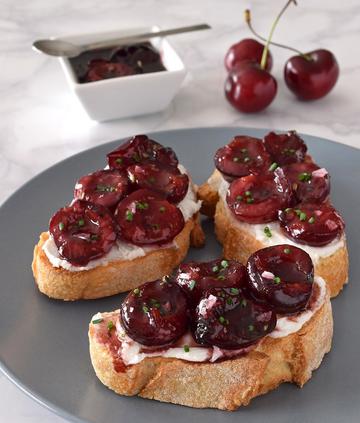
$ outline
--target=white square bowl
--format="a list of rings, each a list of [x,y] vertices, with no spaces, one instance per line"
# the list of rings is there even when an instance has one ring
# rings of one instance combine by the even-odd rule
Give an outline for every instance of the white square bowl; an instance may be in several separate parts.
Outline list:
[[[181,85],[186,75],[186,70],[182,61],[170,43],[164,38],[157,37],[149,40],[154,47],[159,51],[166,70],[164,71],[126,76],[86,83],[80,83],[69,60],[65,58],[59,58],[70,88],[74,92],[90,118],[96,121],[103,121],[158,112],[164,110],[171,102]],[[98,41],[145,32],[156,32],[160,28],[156,26],[151,27],[139,28],[121,32],[107,32],[94,34],[84,34],[73,36],[61,37],[61,39],[77,43],[85,43]]]

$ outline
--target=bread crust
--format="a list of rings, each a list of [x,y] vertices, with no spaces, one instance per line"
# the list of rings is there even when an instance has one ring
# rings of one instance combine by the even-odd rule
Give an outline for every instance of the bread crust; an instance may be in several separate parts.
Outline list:
[[[33,274],[39,290],[46,295],[52,298],[66,300],[91,299],[102,298],[130,290],[147,281],[157,279],[171,272],[185,257],[189,248],[191,238],[192,245],[199,247],[204,244],[204,234],[201,228],[198,213],[187,221],[182,231],[175,237],[176,247],[157,249],[148,253],[144,256],[129,260],[119,260],[110,262],[106,265],[83,271],[72,272],[62,268],[53,267],[42,248],[49,236],[48,232],[43,232],[37,245],[35,245],[32,266]]]
[[[216,207],[215,218],[215,232],[218,239],[223,246],[223,254],[225,258],[237,260],[246,265],[248,257],[256,251],[267,246],[250,233],[238,226],[234,226],[226,205],[224,204],[223,200],[219,200]],[[318,262],[314,264],[315,275],[322,277],[326,282],[330,292],[331,297],[337,296],[348,280],[348,253],[346,244],[331,255],[325,257],[321,257]]]
[[[125,367],[123,372],[114,371],[112,355],[107,345],[98,341],[94,325],[90,323],[89,330],[90,354],[92,363],[97,376],[107,387],[122,395],[137,395],[141,397],[199,408],[216,408],[224,410],[234,410],[241,406],[246,405],[255,397],[266,393],[284,382],[292,382],[301,387],[310,379],[313,371],[319,367],[325,353],[330,352],[333,329],[332,311],[328,293],[324,303],[304,325],[299,331],[282,338],[265,337],[255,349],[240,357],[213,363],[197,363],[176,359],[157,357],[148,357],[137,364]]]

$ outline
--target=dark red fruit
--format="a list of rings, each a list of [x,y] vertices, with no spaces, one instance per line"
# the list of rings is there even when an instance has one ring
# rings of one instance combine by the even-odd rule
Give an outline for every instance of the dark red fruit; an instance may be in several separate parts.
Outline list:
[[[196,310],[196,320],[194,323],[194,337],[199,344],[213,346],[226,349],[237,349],[249,346],[275,329],[276,323],[276,314],[265,307],[257,304],[246,298],[240,290],[235,288],[212,288],[204,294]]]
[[[225,58],[225,66],[228,71],[233,70],[236,66],[245,61],[248,61],[257,63],[260,65],[264,48],[265,46],[256,40],[249,38],[248,39],[244,39],[237,43],[231,46],[227,52]],[[273,61],[270,51],[268,52],[265,69],[269,72],[271,70]]]
[[[247,275],[245,267],[240,263],[233,260],[217,259],[212,261],[199,263],[195,262],[182,263],[175,272],[173,278],[176,283],[183,288],[192,306],[196,306],[204,292],[209,289],[215,287],[230,287],[244,289],[247,283]]]
[[[120,312],[121,323],[129,337],[143,345],[152,346],[166,345],[177,340],[186,332],[188,323],[188,313],[186,296],[178,285],[165,279],[146,283],[130,292],[122,304]]]
[[[165,67],[163,66],[159,52],[149,43],[141,43],[122,47],[117,50],[113,55],[111,59],[112,61],[117,62],[124,63],[135,69],[136,73],[152,72],[153,71],[165,70]]]
[[[143,164],[130,166],[127,170],[130,180],[139,188],[146,188],[161,193],[169,202],[176,203],[180,202],[185,196],[187,192],[189,184],[189,179],[187,175],[182,173],[175,167],[168,167],[151,163],[147,163]]]
[[[74,192],[74,198],[77,199],[84,200],[107,207],[111,209],[116,206],[118,202],[128,194],[129,190],[129,182],[126,176],[118,171],[114,170],[101,170],[84,176],[77,181]]]
[[[263,145],[259,139],[247,136],[235,136],[230,143],[218,149],[215,154],[214,160],[216,168],[220,171],[229,182],[238,177],[246,176],[250,174],[261,174],[267,172],[269,167],[271,164],[271,159],[269,155],[266,151]]]
[[[146,189],[142,189],[134,192],[128,196],[119,203],[115,212],[115,219],[117,220],[120,230],[119,234],[120,238],[133,244],[141,246],[155,244],[160,245],[172,241],[176,235],[180,233],[185,224],[183,216],[180,210],[174,205],[165,200],[161,194]]]
[[[250,288],[256,298],[270,306],[278,313],[294,313],[304,309],[309,301],[311,295],[313,283],[314,270],[312,261],[310,257],[304,250],[290,245],[285,244],[273,246],[259,250],[250,256],[248,260],[247,266]]]
[[[281,168],[277,168],[273,173],[262,175],[251,175],[240,178],[232,182],[229,188],[226,200],[229,207],[232,212],[237,219],[249,223],[261,223],[270,222],[277,219],[278,210],[283,208],[291,203],[293,196],[290,183],[285,176]]]
[[[136,72],[132,68],[125,64],[119,63],[114,63],[106,60],[100,59],[95,59],[90,62],[88,66],[88,70],[84,78],[84,82],[92,82],[107,79],[132,75]]]
[[[84,201],[77,200],[70,206],[61,209],[54,214],[50,221],[49,230],[59,251],[60,256],[76,266],[86,266],[90,260],[101,257],[109,251],[116,241],[116,225],[108,209],[102,206]]]
[[[225,88],[225,94],[227,99],[233,107],[242,112],[247,113],[252,113],[260,111],[269,106],[276,96],[277,90],[277,83],[275,78],[270,73],[265,70],[261,69],[259,65],[252,62],[244,62],[231,71],[226,79]]]
[[[263,141],[266,149],[272,158],[273,162],[275,162],[281,166],[297,162],[303,162],[307,151],[307,147],[305,143],[302,138],[298,135],[296,131],[289,131],[286,133],[277,134],[273,132],[268,133],[264,138]]]
[[[299,208],[286,209],[279,212],[280,225],[285,235],[299,243],[314,246],[324,246],[340,236],[343,232],[345,225],[342,218],[335,208],[328,204],[319,204],[309,203],[299,205]]]
[[[155,141],[150,139],[145,135],[136,135],[128,140],[116,149],[107,155],[108,162],[110,169],[121,169],[125,170],[130,165],[155,162],[159,164],[163,164],[169,166],[177,167],[178,163],[178,160],[175,153],[171,148],[163,146]]]
[[[291,57],[285,64],[284,73],[285,81],[289,89],[301,100],[314,100],[323,97],[334,87],[339,75],[339,67],[336,58],[330,51],[324,49],[320,49],[307,53],[303,56],[299,55]],[[308,60],[304,56],[309,58]]]
[[[326,169],[322,168],[320,169],[316,164],[303,162],[305,163],[295,163],[282,167],[286,176],[290,181],[294,192],[298,202],[311,202],[318,203],[325,202],[328,198],[330,191],[330,177]]]

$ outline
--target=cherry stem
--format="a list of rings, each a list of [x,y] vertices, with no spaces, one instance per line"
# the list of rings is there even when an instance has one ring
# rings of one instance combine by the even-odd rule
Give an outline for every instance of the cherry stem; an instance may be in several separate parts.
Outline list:
[[[252,25],[251,18],[251,14],[249,9],[248,9],[244,11],[245,19],[245,20],[248,26],[248,27],[255,37],[265,42],[267,41],[267,39],[256,32],[256,31]],[[295,48],[279,43],[272,41],[268,44],[278,47],[292,51],[298,54],[307,60],[310,61],[313,59],[308,55]]]
[[[267,56],[268,56],[269,47],[273,34],[278,23],[281,17],[286,10],[290,5],[292,3],[297,6],[296,0],[288,0],[287,2],[275,19],[271,27],[269,35],[264,48],[261,60],[260,67],[261,69],[265,69],[266,65]]]

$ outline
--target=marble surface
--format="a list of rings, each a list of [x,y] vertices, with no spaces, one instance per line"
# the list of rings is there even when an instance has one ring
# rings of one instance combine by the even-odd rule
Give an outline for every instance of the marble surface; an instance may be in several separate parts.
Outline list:
[[[358,53],[360,3],[356,0],[347,0],[341,3],[337,0],[298,0],[298,7],[291,7],[280,23],[274,39],[290,44],[306,51],[320,47],[328,48],[334,52],[340,64],[341,71],[338,83],[331,95],[317,102],[303,103],[296,100],[283,83],[282,67],[290,52],[272,48],[275,61],[273,73],[278,78],[279,88],[277,98],[270,108],[260,114],[242,115],[231,108],[224,99],[223,86],[225,75],[223,56],[230,45],[249,34],[242,20],[242,10],[250,5],[253,15],[254,26],[263,34],[267,33],[273,16],[284,2],[279,0],[228,0],[224,2],[212,0],[108,0],[31,0],[0,0],[0,61],[1,67],[0,90],[1,94],[0,111],[0,203],[20,186],[37,173],[68,156],[87,148],[118,138],[137,133],[186,127],[227,125],[292,129],[327,138],[360,148],[360,99],[357,92],[360,82],[360,57]],[[46,37],[158,24],[164,28],[191,24],[205,22],[212,24],[213,30],[173,37],[171,42],[180,54],[189,71],[184,84],[171,106],[165,111],[159,114],[99,124],[89,120],[79,104],[69,91],[64,76],[57,60],[36,54],[30,48],[33,40]],[[4,377],[0,374],[0,421],[13,422],[65,422],[62,418],[55,416],[24,395]]]

